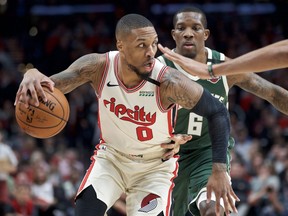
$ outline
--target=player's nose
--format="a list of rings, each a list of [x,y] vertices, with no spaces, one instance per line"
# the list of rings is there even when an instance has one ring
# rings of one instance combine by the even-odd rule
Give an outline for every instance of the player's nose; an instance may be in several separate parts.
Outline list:
[[[156,48],[152,46],[150,46],[147,48],[146,55],[147,57],[152,58],[155,56],[157,50],[157,46]]]
[[[190,28],[186,28],[184,32],[184,37],[186,38],[195,36],[194,35],[194,33],[192,29]]]

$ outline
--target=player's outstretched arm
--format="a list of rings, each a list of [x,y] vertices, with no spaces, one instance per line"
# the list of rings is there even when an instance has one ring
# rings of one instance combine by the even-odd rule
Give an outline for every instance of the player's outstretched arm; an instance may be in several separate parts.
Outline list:
[[[288,115],[288,90],[285,89],[280,86],[268,81],[257,74],[255,73],[246,73],[244,74],[230,75],[227,80],[230,87],[234,86],[235,85],[241,88],[246,91],[251,93],[267,101],[272,105],[280,112],[281,112],[286,115]]]
[[[228,75],[252,72],[260,72],[282,68],[288,67],[288,38],[287,40],[283,40],[247,53],[232,60],[227,62],[215,65],[210,68],[205,64],[203,64],[191,59],[180,55],[172,51],[166,47],[164,48],[160,43],[158,46],[161,52],[163,52],[166,57],[180,65],[184,70],[191,74],[199,77],[203,79],[207,79],[211,78],[211,75],[218,76],[224,75]],[[207,70],[210,69],[211,73]]]
[[[260,72],[282,68],[288,67],[288,38],[287,40],[283,40],[269,45],[247,53],[232,60],[216,66],[213,65],[213,71],[215,76],[224,75],[243,73],[252,72]]]
[[[65,94],[73,90],[79,86],[85,83],[90,82],[96,89],[101,79],[102,73],[104,70],[106,62],[105,54],[89,54],[81,57],[72,63],[67,69],[63,71],[48,77],[36,69],[31,69],[26,72],[19,86],[16,96],[14,104],[15,106],[20,100],[27,108],[31,104],[37,106],[39,105],[38,96],[42,97],[46,101],[46,96],[43,90],[42,86],[47,86],[52,92],[54,87],[55,86]]]
[[[239,200],[233,191],[226,173],[226,154],[229,136],[230,134],[230,120],[228,111],[224,105],[216,99],[206,90],[204,90],[202,86],[197,83],[192,81],[178,71],[171,68],[169,68],[161,80],[160,89],[160,95],[162,104],[164,107],[168,107],[174,103],[178,104],[184,108],[188,109],[197,114],[207,118],[208,122],[209,131],[212,143],[212,152],[213,168],[211,178],[208,182],[207,189],[208,187],[208,200],[210,200],[212,191],[214,191],[216,196],[216,214],[220,215],[220,198],[224,198],[225,212],[229,213],[229,204],[235,212],[237,212],[233,198]]]

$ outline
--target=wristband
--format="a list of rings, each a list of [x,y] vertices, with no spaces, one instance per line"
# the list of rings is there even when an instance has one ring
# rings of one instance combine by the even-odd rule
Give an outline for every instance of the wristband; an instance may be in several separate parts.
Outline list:
[[[218,78],[214,75],[213,71],[212,64],[209,64],[208,67],[208,72],[211,78]]]

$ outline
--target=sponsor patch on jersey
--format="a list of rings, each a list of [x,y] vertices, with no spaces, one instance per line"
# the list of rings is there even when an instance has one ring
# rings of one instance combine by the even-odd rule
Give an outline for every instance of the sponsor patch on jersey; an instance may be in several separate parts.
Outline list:
[[[143,212],[147,213],[153,210],[157,207],[158,203],[157,198],[159,198],[159,196],[155,194],[150,194],[143,198],[143,199],[141,203],[141,208],[137,211],[142,212]]]
[[[208,81],[214,84],[218,82],[220,79],[221,81],[221,76],[219,77],[208,79],[207,78]]]
[[[140,91],[139,94],[139,96],[149,97],[153,97],[154,95],[154,91]]]

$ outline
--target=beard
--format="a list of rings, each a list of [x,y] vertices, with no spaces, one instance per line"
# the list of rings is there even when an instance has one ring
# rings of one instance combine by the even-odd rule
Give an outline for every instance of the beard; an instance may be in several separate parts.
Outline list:
[[[196,57],[196,53],[192,52],[188,53],[184,53],[186,54],[184,56],[188,58],[193,59]]]
[[[191,59],[195,59],[195,58],[197,54],[197,52],[193,50],[193,51],[182,50],[182,54],[183,56]]]
[[[130,64],[128,64],[128,67],[134,72],[139,76],[137,77],[139,77],[146,80],[148,78],[151,76],[152,71],[151,71],[148,73],[143,73],[139,71],[136,67]]]
[[[176,48],[177,46],[178,48],[174,51],[177,53],[183,56],[191,59],[195,59],[197,55],[197,48],[195,46],[191,49],[184,48],[184,44],[177,44]]]

